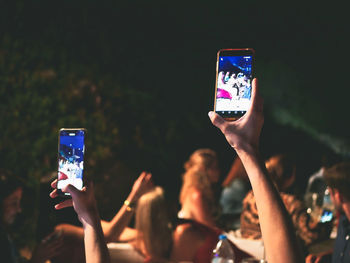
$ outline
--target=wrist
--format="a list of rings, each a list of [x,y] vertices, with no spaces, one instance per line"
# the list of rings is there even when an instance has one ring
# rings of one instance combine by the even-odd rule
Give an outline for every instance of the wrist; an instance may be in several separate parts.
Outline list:
[[[100,225],[100,217],[97,211],[92,211],[90,212],[84,216],[79,218],[83,226],[83,228],[90,226],[94,227],[95,226]]]
[[[136,192],[138,191],[131,191],[127,198],[126,199],[128,202],[133,204],[136,203],[140,196],[141,195]]]
[[[240,143],[232,147],[234,148],[238,155],[246,155],[246,154],[250,155],[257,156],[259,155],[259,151],[258,146],[254,146],[253,144],[245,143]]]
[[[136,206],[136,202],[133,202],[128,199],[127,198],[124,202],[124,206],[125,206],[127,211],[129,212],[133,212]]]

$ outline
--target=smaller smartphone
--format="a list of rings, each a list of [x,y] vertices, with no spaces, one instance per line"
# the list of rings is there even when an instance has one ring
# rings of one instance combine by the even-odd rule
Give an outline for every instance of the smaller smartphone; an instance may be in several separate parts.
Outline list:
[[[251,48],[246,48],[242,49],[222,49],[217,52],[216,77],[214,107],[214,111],[227,120],[235,120],[241,117],[248,111],[251,104],[251,94],[253,75],[253,67],[255,50]]]
[[[58,155],[58,172],[57,191],[60,196],[70,196],[70,193],[65,193],[61,190],[67,185],[70,184],[81,190],[83,187],[84,160],[85,149],[85,145],[86,129],[82,128],[63,128],[59,130]]]
[[[322,223],[324,223],[332,221],[333,217],[333,212],[329,210],[325,209],[324,209],[321,216],[320,221]]]

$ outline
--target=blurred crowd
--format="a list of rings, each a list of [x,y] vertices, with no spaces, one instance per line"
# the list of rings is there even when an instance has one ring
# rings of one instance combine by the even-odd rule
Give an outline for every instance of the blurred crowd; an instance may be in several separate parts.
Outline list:
[[[350,248],[348,244],[350,232],[350,163],[346,160],[342,160],[322,166],[309,176],[306,190],[300,196],[300,191],[295,191],[299,168],[293,156],[287,152],[280,152],[263,161],[258,152],[259,137],[263,119],[256,88],[254,83],[253,97],[255,101],[250,111],[238,121],[229,123],[214,113],[209,116],[214,125],[222,131],[228,142],[238,153],[233,158],[231,167],[227,175],[221,175],[218,156],[214,150],[205,148],[194,151],[184,164],[178,210],[175,217],[170,211],[164,188],[153,183],[151,172],[142,172],[133,185],[121,208],[116,207],[115,216],[110,220],[100,219],[93,191],[93,183],[89,183],[80,191],[69,185],[64,191],[71,193],[72,198],[56,201],[55,209],[73,206],[81,225],[67,223],[56,225],[52,231],[38,242],[34,250],[25,258],[20,253],[11,235],[11,227],[21,209],[23,183],[8,171],[0,171],[0,189],[1,215],[0,234],[1,262],[136,262],[211,262],[212,254],[222,232],[235,238],[229,240],[235,255],[235,263],[250,257],[259,257],[236,240],[249,240],[264,243],[264,257],[269,262],[329,262],[350,262]],[[58,181],[53,181],[50,197],[57,198],[56,185]],[[121,243],[127,252],[117,249]]]

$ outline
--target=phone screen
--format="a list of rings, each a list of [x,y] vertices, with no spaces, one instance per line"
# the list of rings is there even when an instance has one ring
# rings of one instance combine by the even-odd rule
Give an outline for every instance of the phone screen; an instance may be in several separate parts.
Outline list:
[[[251,91],[252,89],[254,49],[226,49],[224,50],[219,50],[217,57],[216,84],[215,100],[214,105],[214,111],[223,117],[229,119],[236,119],[244,115],[250,107],[251,101]]]
[[[57,187],[59,194],[63,194],[61,190],[68,184],[74,185],[77,189],[81,190],[83,186],[84,155],[85,149],[85,141],[86,129],[61,129],[59,132],[58,167],[58,180]],[[68,193],[64,193],[64,195],[71,195]]]
[[[327,210],[325,209],[322,214],[321,217],[320,222],[324,223],[326,222],[330,222],[333,218],[333,212],[329,210]]]

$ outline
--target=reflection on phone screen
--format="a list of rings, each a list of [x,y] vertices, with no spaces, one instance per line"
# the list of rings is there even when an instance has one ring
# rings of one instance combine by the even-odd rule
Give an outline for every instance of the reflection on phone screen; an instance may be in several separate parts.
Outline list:
[[[83,186],[83,178],[84,156],[84,152],[85,148],[84,144],[85,132],[84,130],[60,130],[59,143],[58,166],[58,183],[57,188],[62,189],[68,184],[74,185],[77,189],[81,190]]]
[[[218,63],[218,71],[216,101],[216,112],[222,113],[223,115],[233,113],[244,114],[249,109],[250,105],[252,78],[252,55],[244,55],[242,56],[220,56]]]

